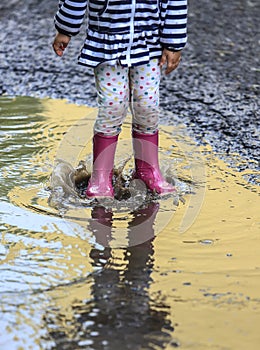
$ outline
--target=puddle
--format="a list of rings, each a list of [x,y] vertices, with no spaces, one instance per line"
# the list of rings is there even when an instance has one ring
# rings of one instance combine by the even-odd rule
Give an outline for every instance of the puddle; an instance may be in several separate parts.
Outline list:
[[[176,181],[177,195],[151,199],[143,187],[134,188],[131,197],[125,201],[101,202],[97,205],[78,196],[68,181],[81,159],[91,165],[92,129],[96,113],[96,109],[70,104],[60,100],[1,97],[0,102],[0,136],[1,140],[0,181],[0,222],[1,232],[0,255],[0,298],[0,350],[27,349],[147,349],[238,349],[245,343],[250,350],[258,349],[260,341],[258,326],[260,319],[260,268],[259,187],[247,181],[250,171],[246,169],[237,171],[229,165],[238,162],[238,155],[229,155],[228,164],[213,154],[209,146],[198,147],[193,140],[186,136],[185,127],[161,127],[160,160],[164,173]],[[119,168],[131,153],[131,122],[126,120],[117,150],[116,163]],[[130,158],[124,170],[127,177],[133,165]],[[50,174],[56,174],[50,183]]]

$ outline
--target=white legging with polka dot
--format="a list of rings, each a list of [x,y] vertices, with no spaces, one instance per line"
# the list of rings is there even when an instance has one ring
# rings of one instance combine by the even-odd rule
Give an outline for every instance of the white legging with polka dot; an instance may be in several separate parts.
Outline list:
[[[129,106],[131,110],[132,116],[133,129],[142,133],[153,134],[158,129],[159,117],[159,97],[160,69],[158,59],[153,59],[147,64],[141,65],[134,67],[123,67],[119,64],[115,66],[107,64],[102,64],[95,68],[94,72],[97,92],[98,96],[98,102],[99,112],[94,127],[95,133],[100,132],[107,135],[116,135],[120,133],[122,124],[126,116]]]

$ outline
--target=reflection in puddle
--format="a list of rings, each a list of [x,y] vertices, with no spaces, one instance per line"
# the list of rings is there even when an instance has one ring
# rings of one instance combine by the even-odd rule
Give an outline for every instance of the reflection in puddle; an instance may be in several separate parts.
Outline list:
[[[52,338],[56,340],[56,344],[64,348],[85,348],[89,346],[94,349],[108,348],[113,349],[120,349],[123,343],[125,349],[133,349],[137,348],[152,349],[159,345],[161,349],[170,341],[173,328],[169,319],[169,306],[165,300],[165,296],[161,294],[153,297],[149,296],[149,288],[152,281],[151,275],[153,271],[154,263],[153,238],[142,244],[122,250],[114,251],[110,248],[101,249],[92,248],[89,255],[94,270],[90,288],[90,296],[82,298],[77,297],[66,304],[70,306],[65,309],[58,306],[60,297],[55,310],[48,310],[46,314],[46,325]],[[90,224],[90,228],[95,234],[98,243],[107,246],[111,236],[111,230],[113,223],[112,214],[101,207],[95,207],[92,211],[93,219]],[[157,203],[150,203],[146,208],[134,213],[133,218],[129,224],[129,236],[131,237],[132,231],[140,221],[146,222],[147,231],[153,231],[152,224],[159,207]],[[103,225],[108,229],[100,231],[96,222]]]
[[[1,171],[0,184],[1,241],[0,246],[0,296],[0,350],[25,349],[170,349],[178,347],[185,349],[238,349],[245,343],[250,350],[258,349],[260,340],[258,326],[260,319],[259,206],[258,187],[245,181],[248,170],[237,172],[215,157],[207,146],[198,148],[185,134],[185,129],[162,127],[161,148],[161,163],[164,171],[176,181],[179,197],[149,198],[144,188],[138,187],[129,199],[108,203],[100,202],[96,205],[81,198],[69,180],[80,160],[85,159],[90,165],[91,139],[95,110],[58,101],[27,98],[0,98]],[[119,166],[131,152],[130,123],[125,124],[116,162]],[[52,184],[52,202],[50,207],[49,176],[55,173]],[[133,166],[130,159],[124,169],[126,177]]]

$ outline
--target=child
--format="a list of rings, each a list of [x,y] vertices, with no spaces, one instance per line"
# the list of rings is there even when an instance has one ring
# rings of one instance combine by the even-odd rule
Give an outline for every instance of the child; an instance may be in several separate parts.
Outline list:
[[[94,125],[93,148],[93,171],[86,192],[86,197],[113,197],[112,176],[116,146],[122,123],[130,106],[132,117],[132,132],[135,163],[135,170],[134,177],[142,180],[149,189],[160,194],[172,192],[176,189],[164,179],[159,168],[158,155],[159,92],[160,75],[162,66],[166,65],[165,74],[169,73],[176,69],[181,59],[181,51],[185,45],[186,41],[187,0],[59,0],[59,9],[55,17],[55,26],[58,32],[54,40],[53,47],[58,56],[62,56],[72,36],[78,34],[85,15],[87,14],[87,36],[79,57],[79,64],[94,68],[95,80],[98,98],[98,115]]]

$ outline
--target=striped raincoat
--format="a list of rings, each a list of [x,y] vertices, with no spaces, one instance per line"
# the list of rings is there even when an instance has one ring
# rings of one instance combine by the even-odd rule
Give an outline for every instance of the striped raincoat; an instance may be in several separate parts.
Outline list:
[[[186,33],[187,11],[187,0],[73,0],[59,0],[59,9],[55,16],[55,26],[58,32],[71,36],[77,35],[85,17],[87,25],[87,35],[79,57],[79,63],[91,67],[95,67],[101,63],[106,62],[112,65],[118,63],[124,66],[133,66],[147,63],[151,58],[160,58],[163,48],[175,51],[183,49],[186,43],[187,37]]]

